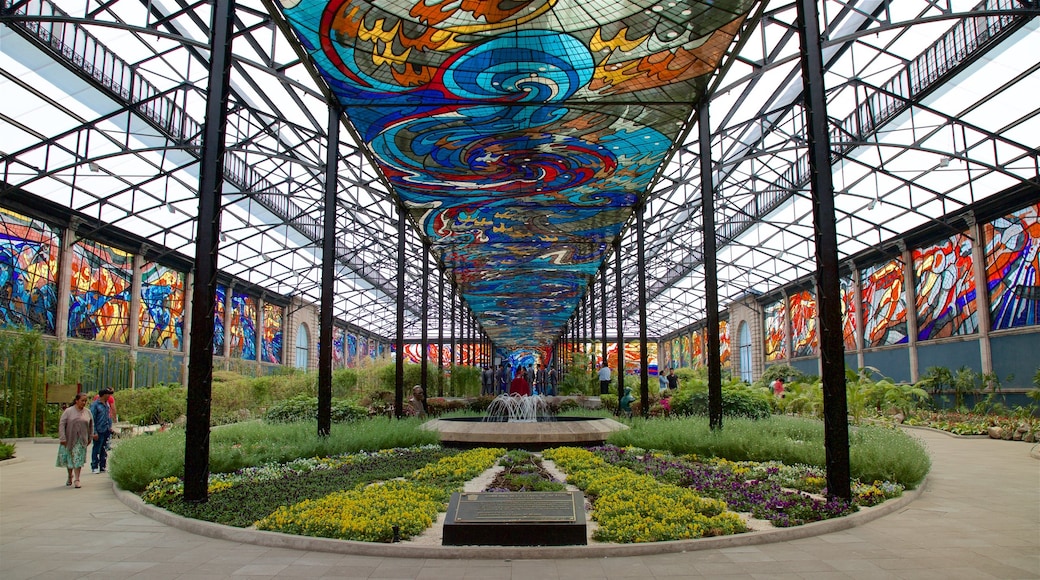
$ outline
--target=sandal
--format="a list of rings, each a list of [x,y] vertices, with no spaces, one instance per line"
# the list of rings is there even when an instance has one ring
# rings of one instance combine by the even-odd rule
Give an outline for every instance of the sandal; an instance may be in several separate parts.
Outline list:
[[[80,482],[77,478],[74,483],[74,488],[78,488],[77,489],[81,488]]]
[[[68,487],[70,487],[73,485],[73,481],[70,477],[70,479],[68,479],[65,485]]]

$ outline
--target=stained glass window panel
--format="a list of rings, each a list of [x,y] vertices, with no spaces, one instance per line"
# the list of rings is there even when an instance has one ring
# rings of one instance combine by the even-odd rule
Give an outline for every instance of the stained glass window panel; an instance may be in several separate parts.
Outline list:
[[[991,313],[991,327],[996,330],[1040,324],[1040,202],[985,225],[987,281]]]
[[[704,355],[705,335],[703,330],[698,330],[691,335],[692,367],[696,368],[704,365]]]
[[[810,289],[792,294],[789,298],[793,352],[793,357],[815,356],[818,351],[819,338],[817,324],[817,302],[814,294]],[[847,342],[844,346],[849,349]]]
[[[72,245],[72,270],[68,337],[123,344],[129,344],[130,302],[132,287],[133,256],[116,248],[90,240],[82,240]]]
[[[853,277],[848,277],[840,279],[840,290],[842,313],[842,325],[845,351],[855,351],[857,348],[857,314],[858,310],[862,305],[857,304]]]
[[[971,238],[964,234],[957,234],[938,243],[925,247],[914,249],[912,253],[914,268],[918,340],[924,340],[970,334],[978,331],[978,323]]]
[[[720,349],[720,363],[722,368],[730,368],[732,362],[729,330],[728,321],[724,321],[720,320],[719,325]]]
[[[256,360],[257,326],[257,314],[258,308],[257,299],[244,293],[234,292],[232,295],[230,323],[228,329],[230,344],[230,357],[246,360]]]
[[[226,323],[225,316],[227,287],[221,284],[217,284],[215,295],[214,319],[213,351],[216,356],[224,356],[225,333]]]
[[[60,244],[57,230],[43,223],[0,208],[0,326],[12,326],[24,328],[38,328],[44,333],[53,335],[56,329],[58,261]]]
[[[866,347],[885,346],[907,342],[907,309],[904,291],[904,281],[903,262],[897,258],[874,266],[862,271],[863,295],[865,314],[864,343]]]
[[[334,326],[333,333],[332,364],[334,368],[342,368],[345,364],[344,348],[345,346],[345,329]]]
[[[767,361],[776,361],[786,359],[786,343],[785,339],[786,309],[784,301],[780,300],[771,304],[766,305],[764,309],[765,341],[765,356]]]
[[[140,307],[138,316],[139,326],[138,345],[142,347],[170,350],[181,350],[183,342],[183,332],[185,297],[185,274],[169,267],[156,263],[144,263],[141,274]]]
[[[263,310],[264,324],[264,333],[262,343],[262,352],[263,362],[278,364],[282,362],[283,340],[283,320],[284,312],[282,307],[265,302]]]
[[[359,341],[357,335],[353,333],[347,333],[347,367],[353,367],[357,366],[359,358]]]

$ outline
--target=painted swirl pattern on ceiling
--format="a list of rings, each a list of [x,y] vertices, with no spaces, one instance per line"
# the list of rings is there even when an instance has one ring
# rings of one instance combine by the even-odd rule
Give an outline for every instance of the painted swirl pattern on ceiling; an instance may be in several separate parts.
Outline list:
[[[343,107],[382,172],[413,217],[492,340],[501,348],[544,347],[559,334],[604,258],[688,122],[709,78],[734,38],[754,0],[641,2],[549,0],[282,0],[282,11],[298,40]]]

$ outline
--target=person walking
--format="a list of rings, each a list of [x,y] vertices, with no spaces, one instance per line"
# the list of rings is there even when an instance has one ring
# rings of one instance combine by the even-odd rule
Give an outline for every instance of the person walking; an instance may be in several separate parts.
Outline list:
[[[62,414],[59,424],[59,445],[56,466],[66,468],[68,474],[66,485],[81,488],[80,479],[82,467],[86,460],[87,443],[95,438],[93,418],[90,411],[86,409],[88,398],[87,393],[78,393],[71,404]]]
[[[608,394],[611,380],[611,370],[605,361],[599,371],[598,376],[600,384],[600,395]]]
[[[99,391],[99,395],[90,406],[90,411],[93,421],[95,435],[91,453],[91,472],[95,474],[105,472],[107,468],[107,462],[108,448],[113,426],[108,400],[108,396],[112,394],[112,388],[104,388]]]

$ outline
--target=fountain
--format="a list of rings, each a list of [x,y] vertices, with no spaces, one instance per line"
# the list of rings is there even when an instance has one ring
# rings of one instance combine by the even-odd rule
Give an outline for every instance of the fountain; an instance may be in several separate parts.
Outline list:
[[[490,403],[483,418],[484,422],[526,422],[549,421],[556,419],[550,412],[548,399],[543,395],[524,396],[501,394]]]
[[[540,395],[499,395],[489,406],[486,414],[481,417],[471,417],[436,419],[426,422],[421,428],[438,432],[442,445],[464,447],[492,446],[533,450],[565,445],[589,446],[602,444],[611,433],[628,427],[610,418],[582,417],[563,417],[553,416],[550,411],[551,398]]]

